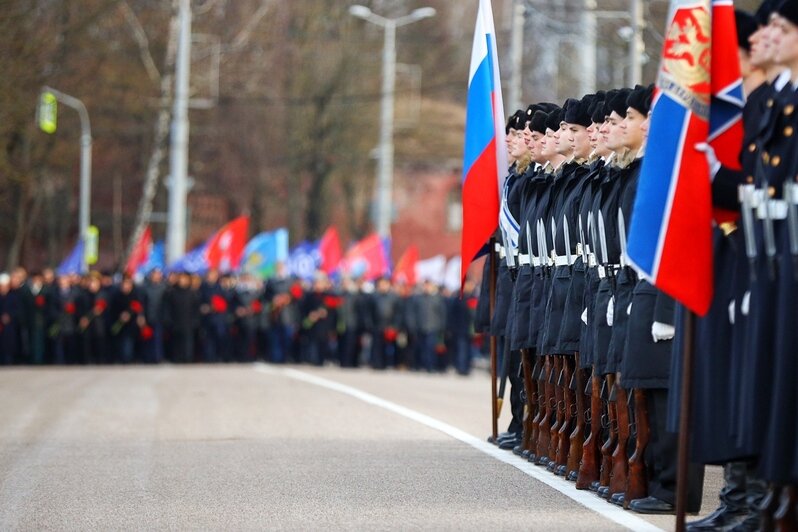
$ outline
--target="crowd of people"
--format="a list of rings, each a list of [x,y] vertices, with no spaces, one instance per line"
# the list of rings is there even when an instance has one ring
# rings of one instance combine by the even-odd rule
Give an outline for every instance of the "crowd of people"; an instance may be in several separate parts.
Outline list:
[[[661,72],[660,97],[652,112],[654,85],[604,91],[566,100],[563,104],[537,103],[516,112],[507,123],[507,151],[511,164],[502,192],[499,218],[500,240],[494,252],[498,267],[496,308],[491,317],[485,298],[480,298],[476,326],[497,338],[499,356],[507,362],[513,418],[506,432],[488,440],[574,482],[576,489],[592,490],[609,502],[642,514],[674,513],[677,500],[677,436],[686,310],[631,266],[626,242],[637,217],[646,218],[638,203],[643,168],[669,169],[672,179],[681,151],[667,152],[687,127],[678,110],[702,111],[691,93],[696,76],[709,78],[708,66],[688,61],[709,52],[710,11],[698,4],[689,7],[667,34],[670,44],[691,52],[669,58],[670,70]],[[726,211],[713,226],[714,293],[709,313],[696,321],[693,343],[695,354],[689,465],[684,481],[686,513],[701,510],[704,464],[724,465],[724,482],[718,509],[704,519],[690,523],[687,530],[795,530],[798,507],[798,356],[798,192],[798,146],[795,142],[798,75],[798,0],[765,1],[755,14],[736,12],[742,90],[746,98],[742,116],[742,141],[731,158],[721,162],[711,146],[694,141],[678,148],[698,155],[701,164],[682,170],[712,177],[712,206]],[[656,114],[662,101],[670,104],[670,115]],[[696,241],[693,262],[706,255]]]
[[[129,277],[91,272],[85,275],[56,276],[51,268],[29,276],[22,267],[0,275],[0,364],[88,364],[252,362],[258,360],[276,363],[338,364],[343,367],[401,368],[441,373],[452,367],[462,375],[470,373],[473,359],[480,356],[481,335],[474,333],[473,320],[477,300],[469,282],[462,298],[428,280],[412,286],[382,278],[372,282],[346,278],[334,283],[320,271],[309,281],[277,276],[264,282],[252,276],[219,275],[214,269],[201,276],[178,272],[167,275],[156,269],[139,282]]]

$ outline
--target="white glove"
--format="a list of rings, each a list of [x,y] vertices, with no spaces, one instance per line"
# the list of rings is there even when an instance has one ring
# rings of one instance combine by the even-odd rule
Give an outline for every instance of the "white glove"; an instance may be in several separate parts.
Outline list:
[[[652,325],[651,333],[654,342],[671,340],[675,334],[675,328],[674,326],[655,321]]]
[[[581,319],[584,324],[587,325],[587,309],[586,307],[581,315]]]
[[[741,314],[745,316],[748,316],[749,312],[750,300],[750,291],[746,291],[746,292],[741,303]]]
[[[612,296],[608,304],[606,315],[607,324],[611,327],[613,325],[614,317],[614,296]]]
[[[630,302],[628,306],[626,311],[627,313],[627,315],[631,315],[632,307],[632,302]]]
[[[735,321],[735,306],[736,303],[733,299],[728,306],[729,320],[730,324],[734,325]]]
[[[710,170],[711,180],[714,180],[715,175],[717,174],[721,167],[721,164],[718,160],[715,152],[712,146],[707,143],[698,143],[694,145],[695,150],[705,154]]]

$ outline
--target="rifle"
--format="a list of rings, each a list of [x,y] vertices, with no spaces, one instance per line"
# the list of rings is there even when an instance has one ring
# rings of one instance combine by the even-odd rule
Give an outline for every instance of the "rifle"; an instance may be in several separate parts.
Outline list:
[[[796,517],[796,505],[798,502],[798,492],[795,486],[788,485],[782,488],[780,504],[773,515],[773,521],[774,527],[777,532],[782,532],[795,531],[798,524]]]
[[[595,368],[590,379],[590,408],[586,417],[586,423],[589,422],[590,428],[590,433],[583,445],[582,458],[576,484],[577,489],[589,489],[592,483],[599,481],[600,475],[599,462],[600,452],[599,443],[601,435],[602,406],[601,389],[601,378],[595,374]]]
[[[644,390],[636,389],[633,392],[635,421],[637,428],[637,433],[635,450],[628,462],[628,480],[624,500],[624,507],[628,509],[629,503],[633,500],[647,497],[647,481],[646,466],[644,462],[644,454],[649,442],[650,432],[646,398]]]
[[[570,436],[575,398],[572,388],[573,374],[573,358],[561,355],[562,365],[563,369],[562,376],[562,388],[563,400],[562,421],[559,426],[558,443],[558,465],[555,471],[555,474],[567,476],[570,445]]]
[[[530,353],[528,349],[521,349],[522,366],[523,370],[524,387],[526,396],[526,409],[523,426],[523,437],[521,445],[522,449],[526,451],[531,451],[532,432],[533,426],[532,422],[535,412],[536,400],[536,387],[532,377],[533,371]]]
[[[757,248],[753,216],[755,188],[754,185],[741,185],[738,189],[739,198],[741,205],[741,218],[743,225],[746,253],[749,263],[749,272],[751,277],[751,281],[756,281],[756,270]]]
[[[559,427],[562,420],[560,407],[563,400],[562,389],[560,385],[562,378],[562,368],[560,356],[550,355],[554,362],[551,380],[551,384],[553,389],[552,400],[552,423],[550,427],[550,442],[548,450],[550,461],[547,467],[550,471],[554,471],[558,463],[557,456],[559,445]]]
[[[627,486],[628,453],[627,448],[630,437],[629,397],[626,390],[616,381],[616,411],[618,431],[617,444],[612,456],[612,470],[611,474],[609,495],[611,496],[616,493],[625,493]]]
[[[536,359],[532,374],[532,379],[534,388],[535,410],[535,414],[531,422],[532,429],[531,434],[529,461],[534,463],[539,455],[537,454],[539,434],[540,436],[539,425],[543,416],[544,408],[543,404],[544,402],[545,388],[543,384],[543,379],[544,367],[541,365],[540,358],[536,357]]]
[[[497,411],[496,418],[500,416],[504,398],[506,386],[508,380],[510,368],[509,369],[510,361],[510,353],[509,342],[507,339],[503,345],[503,353],[501,374],[498,393],[496,401],[497,403]]]
[[[553,372],[550,356],[545,356],[544,368],[542,374],[542,383],[544,387],[544,396],[542,406],[543,412],[538,425],[538,438],[536,451],[537,459],[536,463],[540,465],[544,465],[548,464],[549,459],[548,455],[551,436],[550,430],[551,426],[551,417],[552,411],[551,406],[553,391],[550,382],[550,377]]]
[[[609,489],[611,476],[612,460],[612,454],[616,445],[617,426],[616,402],[612,397],[608,397],[605,402],[607,406],[607,438],[601,448],[601,461],[600,486]],[[606,392],[610,395],[614,384],[614,375],[607,375],[605,378],[602,395]]]
[[[578,473],[580,468],[579,460],[583,457],[583,450],[586,419],[584,377],[583,370],[579,369],[579,354],[577,351],[574,356],[573,387],[572,391],[575,403],[573,407],[572,417],[575,417],[575,423],[574,428],[569,437],[570,447],[568,454],[567,471],[567,480],[577,480]]]

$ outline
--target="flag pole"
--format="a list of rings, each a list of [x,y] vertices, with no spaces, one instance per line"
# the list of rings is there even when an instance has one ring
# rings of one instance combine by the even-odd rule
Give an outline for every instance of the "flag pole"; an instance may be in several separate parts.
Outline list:
[[[679,429],[676,497],[676,521],[675,528],[676,532],[684,532],[687,500],[689,453],[691,414],[691,406],[694,338],[696,317],[691,310],[685,309],[682,360],[682,368]]]
[[[490,360],[491,382],[492,435],[494,442],[498,439],[498,418],[499,414],[497,394],[497,339],[495,335],[490,334]],[[496,280],[497,270],[495,248],[496,241],[495,237],[491,237],[489,241],[489,307],[490,323],[492,323],[495,310],[496,294]]]

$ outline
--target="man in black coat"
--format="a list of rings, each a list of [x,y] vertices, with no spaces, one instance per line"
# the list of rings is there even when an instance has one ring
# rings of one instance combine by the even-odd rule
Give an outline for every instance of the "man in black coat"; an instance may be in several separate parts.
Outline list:
[[[199,295],[193,290],[191,277],[188,273],[179,272],[176,283],[168,288],[164,295],[163,308],[164,325],[166,333],[169,338],[169,349],[166,353],[167,358],[176,363],[183,363],[192,362],[194,357],[194,340],[199,321]]]

